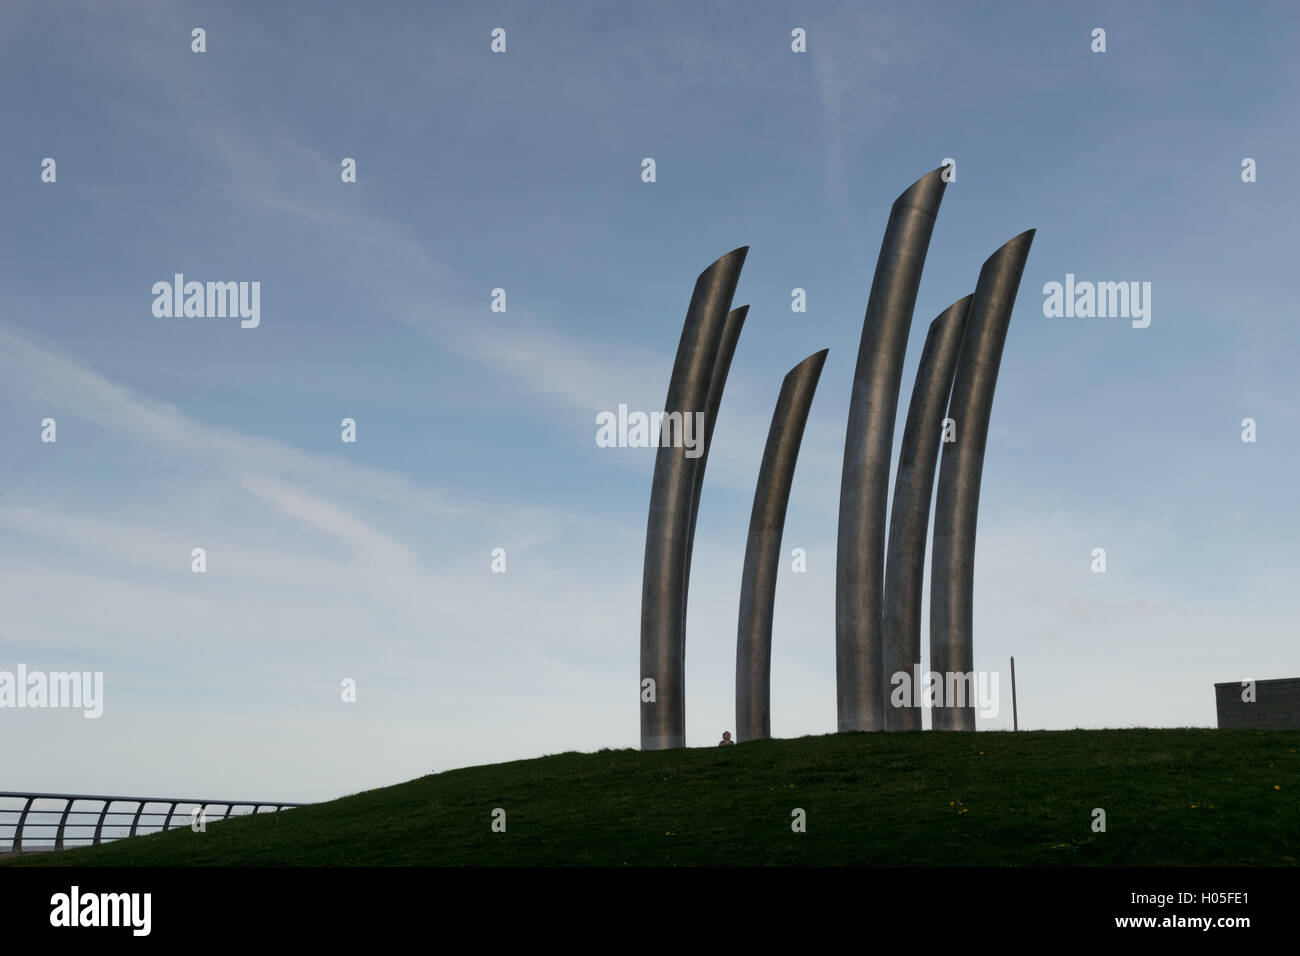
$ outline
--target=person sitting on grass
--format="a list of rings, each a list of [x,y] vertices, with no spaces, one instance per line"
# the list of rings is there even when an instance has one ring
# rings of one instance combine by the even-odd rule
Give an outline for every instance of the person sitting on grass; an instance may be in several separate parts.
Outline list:
[[[728,731],[723,731],[722,739],[718,745],[719,746],[734,745],[735,741],[731,739],[731,733]]]

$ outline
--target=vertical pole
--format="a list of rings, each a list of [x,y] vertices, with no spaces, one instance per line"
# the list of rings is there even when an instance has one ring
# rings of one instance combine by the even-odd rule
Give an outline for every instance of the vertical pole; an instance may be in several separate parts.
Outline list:
[[[1011,656],[1010,661],[1012,685],[1013,707],[1013,731],[1018,731],[1018,718],[1014,656]]]

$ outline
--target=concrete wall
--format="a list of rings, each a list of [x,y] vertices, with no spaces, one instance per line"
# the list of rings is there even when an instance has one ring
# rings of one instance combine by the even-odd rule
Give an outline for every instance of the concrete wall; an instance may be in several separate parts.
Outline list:
[[[1300,729],[1300,678],[1255,681],[1255,702],[1249,703],[1242,701],[1243,687],[1240,681],[1214,684],[1219,729],[1260,729],[1291,730]]]

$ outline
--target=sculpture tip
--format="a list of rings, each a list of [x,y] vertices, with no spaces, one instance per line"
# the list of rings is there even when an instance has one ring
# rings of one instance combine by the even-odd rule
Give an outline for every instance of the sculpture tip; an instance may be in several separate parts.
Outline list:
[[[945,167],[941,166],[927,173],[912,184],[895,200],[894,207],[915,206],[930,209],[936,213],[947,184],[943,177],[943,171]]]

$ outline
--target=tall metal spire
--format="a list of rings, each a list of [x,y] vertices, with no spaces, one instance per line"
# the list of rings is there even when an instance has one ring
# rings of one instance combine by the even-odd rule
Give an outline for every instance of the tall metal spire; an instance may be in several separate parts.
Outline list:
[[[849,412],[841,486],[836,575],[836,653],[838,730],[843,731],[883,730],[889,688],[883,671],[882,632],[887,498],[893,435],[903,361],[921,274],[945,184],[940,167],[921,178],[896,199],[891,209],[865,313]]]
[[[641,747],[646,750],[684,747],[685,721],[685,586],[696,473],[702,456],[689,458],[684,443],[671,444],[665,441],[672,414],[678,412],[684,425],[686,417],[705,411],[726,321],[748,247],[741,247],[716,260],[697,279],[685,320],[665,403],[664,427],[656,457],[648,517],[641,614]]]
[[[736,680],[736,720],[738,741],[770,738],[770,665],[775,591],[781,556],[781,541],[795,467],[809,411],[828,350],[822,350],[805,359],[785,375],[772,419],[760,468],[750,521],[741,586],[738,622]]]
[[[947,415],[955,421],[956,442],[944,443],[936,499],[930,611],[930,669],[945,677],[945,692],[948,688],[947,675],[970,675],[970,685],[963,685],[966,701],[943,700],[932,712],[933,730],[975,730],[973,644],[973,578],[979,493],[992,403],[1004,344],[1017,292],[1035,231],[1030,229],[1007,242],[984,262],[971,301]]]

